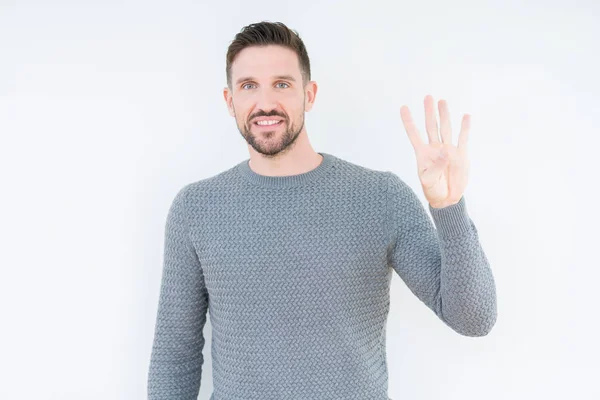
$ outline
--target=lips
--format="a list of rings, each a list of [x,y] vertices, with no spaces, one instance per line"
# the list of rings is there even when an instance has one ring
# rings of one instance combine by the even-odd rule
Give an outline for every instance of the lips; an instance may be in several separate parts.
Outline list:
[[[279,126],[283,123],[284,120],[279,120],[279,122],[274,124],[259,125],[257,122],[262,121],[269,121],[267,120],[258,120],[253,122],[254,125],[260,128],[278,127]]]

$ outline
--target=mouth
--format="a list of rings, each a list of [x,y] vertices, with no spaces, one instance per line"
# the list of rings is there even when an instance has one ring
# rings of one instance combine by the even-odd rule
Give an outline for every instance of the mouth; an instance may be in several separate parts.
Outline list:
[[[279,120],[279,122],[275,123],[262,124],[258,124],[258,122],[253,122],[253,125],[257,127],[258,129],[262,130],[266,130],[278,127],[282,125],[284,121],[285,120]]]

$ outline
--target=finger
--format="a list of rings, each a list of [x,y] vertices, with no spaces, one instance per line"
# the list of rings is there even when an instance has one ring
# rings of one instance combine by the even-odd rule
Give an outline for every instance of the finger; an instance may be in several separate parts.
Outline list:
[[[423,145],[420,135],[407,106],[403,105],[400,110],[402,120],[410,141],[415,151]]]
[[[447,101],[443,100],[439,100],[438,104],[440,119],[440,133],[443,144],[452,144],[451,126],[449,113]]]
[[[437,119],[434,107],[434,101],[432,95],[427,95],[424,100],[426,129],[429,139],[429,143],[440,143],[438,132],[438,128]]]
[[[466,151],[467,147],[470,129],[471,120],[471,116],[469,114],[465,114],[463,117],[461,125],[461,129],[458,142],[458,147],[462,150]]]

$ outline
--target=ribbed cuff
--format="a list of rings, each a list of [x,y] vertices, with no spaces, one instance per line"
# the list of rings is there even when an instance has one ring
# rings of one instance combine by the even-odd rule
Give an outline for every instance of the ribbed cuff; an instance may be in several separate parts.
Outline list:
[[[439,234],[442,237],[451,237],[460,235],[471,229],[471,222],[468,214],[464,194],[458,203],[441,208],[434,208],[429,204],[428,206]]]

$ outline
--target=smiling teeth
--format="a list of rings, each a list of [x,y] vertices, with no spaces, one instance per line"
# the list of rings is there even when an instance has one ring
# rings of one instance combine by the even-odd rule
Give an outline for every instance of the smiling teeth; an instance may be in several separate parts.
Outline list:
[[[271,121],[259,121],[258,120],[257,125],[272,125],[277,124],[281,121],[269,120]]]

